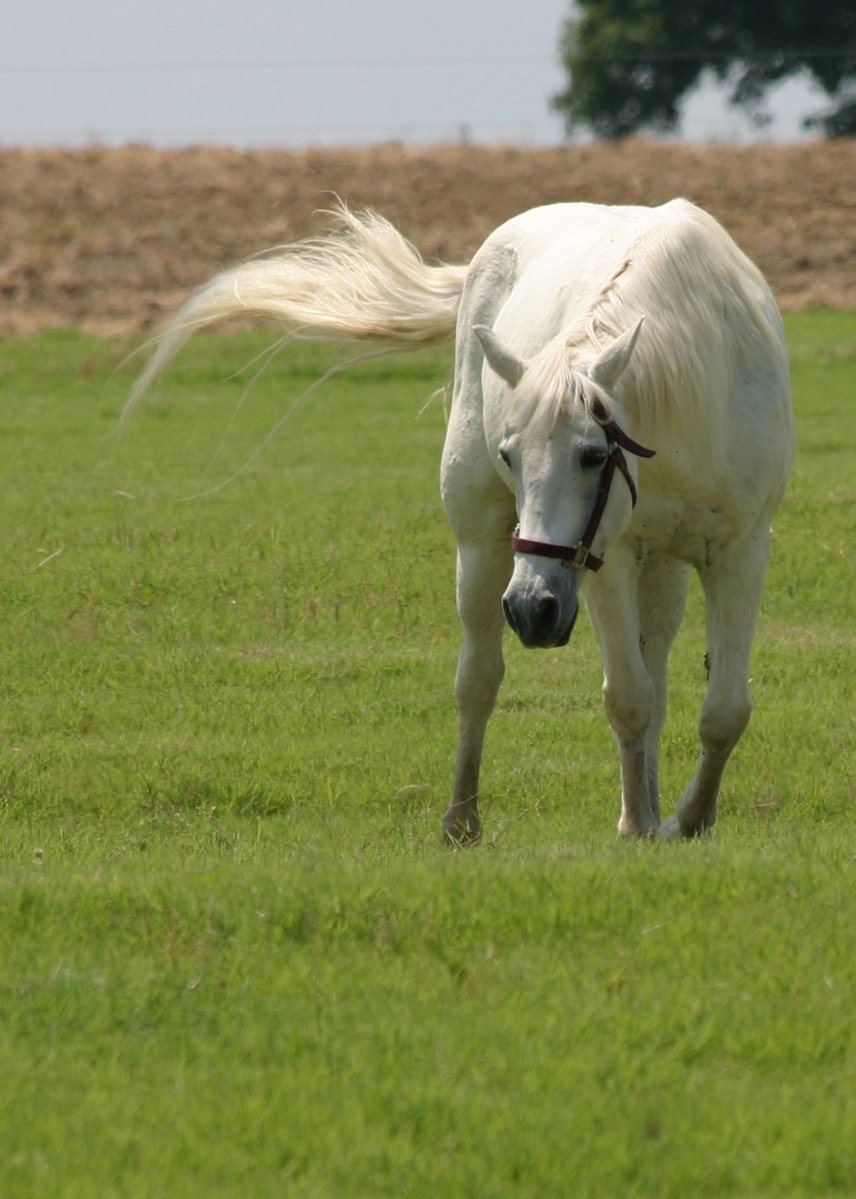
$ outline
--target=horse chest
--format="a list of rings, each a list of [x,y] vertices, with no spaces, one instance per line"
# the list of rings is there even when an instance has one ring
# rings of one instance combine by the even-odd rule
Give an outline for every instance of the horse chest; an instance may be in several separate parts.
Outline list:
[[[716,502],[689,502],[685,500],[660,498],[655,496],[643,500],[627,534],[633,545],[635,559],[640,564],[652,554],[664,554],[689,563],[700,570],[714,566],[727,547],[739,533],[740,522],[727,505]]]

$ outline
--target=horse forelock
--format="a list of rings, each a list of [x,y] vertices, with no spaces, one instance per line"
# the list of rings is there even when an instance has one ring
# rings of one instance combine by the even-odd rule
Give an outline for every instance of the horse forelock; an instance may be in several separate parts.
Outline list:
[[[574,418],[591,414],[592,399],[597,398],[610,407],[609,398],[576,365],[563,336],[556,339],[528,364],[524,382],[514,391],[514,422],[520,429],[541,437],[548,437],[562,415]]]
[[[585,311],[580,314],[534,358],[527,365],[525,393],[518,399],[517,420],[538,435],[548,435],[561,415],[574,416],[590,415],[592,400],[597,399],[611,411],[613,407],[612,397],[590,379],[586,372],[587,363],[624,330],[628,316],[621,308],[619,292],[621,279],[632,266],[631,258],[625,258],[596,295]]]

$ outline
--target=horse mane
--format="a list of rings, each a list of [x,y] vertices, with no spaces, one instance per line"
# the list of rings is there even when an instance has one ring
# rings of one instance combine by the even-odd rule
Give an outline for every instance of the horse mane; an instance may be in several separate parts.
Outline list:
[[[714,459],[723,452],[729,414],[727,400],[740,373],[750,371],[759,350],[780,345],[780,317],[763,277],[714,218],[685,200],[675,200],[661,207],[662,219],[642,232],[582,314],[546,348],[535,365],[543,404],[571,409],[585,403],[595,387],[584,375],[585,365],[612,340],[644,318],[644,323],[629,365],[616,386],[615,397],[632,414],[637,435],[653,444],[682,437],[691,429],[695,438],[704,438]]]

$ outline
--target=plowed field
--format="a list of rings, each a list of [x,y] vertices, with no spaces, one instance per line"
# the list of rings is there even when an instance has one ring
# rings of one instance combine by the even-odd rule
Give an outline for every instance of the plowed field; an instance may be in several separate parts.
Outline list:
[[[169,152],[140,147],[75,151],[0,150],[0,334],[28,334],[53,326],[71,325],[124,336],[151,328],[192,289],[220,267],[264,248],[303,236],[319,226],[318,212],[337,194],[354,206],[373,206],[393,220],[427,256],[466,261],[491,229],[511,215],[537,204],[572,199],[614,203],[656,204],[680,194],[695,200],[719,218],[766,273],[784,309],[817,304],[856,308],[856,141],[742,149],[635,142],[541,150],[458,146],[425,150],[395,144],[366,150],[242,151],[205,147]]]

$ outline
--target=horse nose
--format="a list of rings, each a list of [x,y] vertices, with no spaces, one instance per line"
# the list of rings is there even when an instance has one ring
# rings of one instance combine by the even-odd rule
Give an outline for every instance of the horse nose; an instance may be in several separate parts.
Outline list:
[[[508,590],[501,601],[506,621],[525,646],[546,648],[564,644],[568,639],[576,615],[575,611],[569,622],[563,621],[562,606],[558,598],[546,587],[534,594],[520,595]]]

